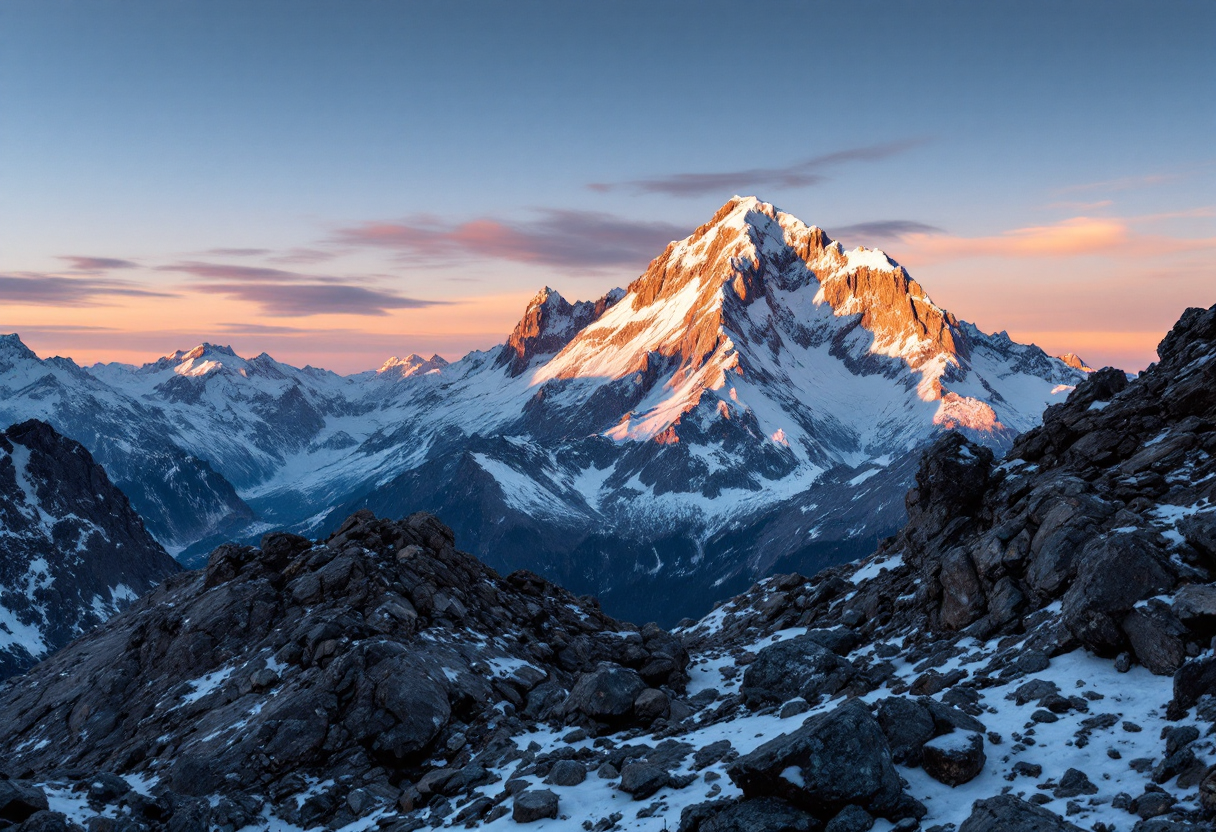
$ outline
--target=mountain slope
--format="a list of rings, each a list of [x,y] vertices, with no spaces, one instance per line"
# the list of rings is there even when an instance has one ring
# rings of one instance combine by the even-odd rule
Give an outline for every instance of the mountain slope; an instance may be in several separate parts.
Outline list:
[[[179,422],[171,421],[156,399],[128,395],[64,358],[40,359],[14,335],[0,336],[0,425],[38,418],[52,424],[56,430],[84,445],[128,496],[154,536],[169,549],[177,552],[200,540],[234,531],[252,522],[253,514],[230,483],[210,465],[204,445],[190,450],[179,435]]]
[[[30,420],[0,433],[0,679],[24,671],[37,660],[113,615],[180,568],[152,538],[127,500],[80,444],[62,437],[44,423]]]

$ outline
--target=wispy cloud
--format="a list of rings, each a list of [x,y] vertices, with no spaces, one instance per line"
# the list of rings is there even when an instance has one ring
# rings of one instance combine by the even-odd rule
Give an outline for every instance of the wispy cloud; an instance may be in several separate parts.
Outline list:
[[[217,325],[217,331],[227,334],[289,335],[309,334],[317,330],[307,327],[284,326],[250,323],[222,323]]]
[[[312,248],[294,248],[270,258],[274,262],[285,264],[299,265],[330,261],[339,255],[335,252]]]
[[[864,244],[868,240],[880,240],[903,239],[915,234],[928,235],[945,234],[944,230],[935,226],[911,220],[880,220],[835,227],[830,233],[832,237],[859,241]]]
[[[303,317],[328,314],[345,314],[369,316],[384,316],[391,309],[410,309],[441,305],[445,302],[423,300],[405,297],[392,292],[358,286],[309,283],[250,283],[205,283],[195,286],[197,290],[225,295],[258,304],[266,315],[280,317]]]
[[[761,188],[776,189],[792,189],[814,185],[826,180],[825,170],[847,163],[881,161],[925,143],[925,139],[910,139],[842,150],[814,157],[782,167],[760,167],[724,172],[690,172],[612,183],[591,183],[587,187],[595,191],[604,192],[622,190],[638,194],[659,194],[678,197],[689,197],[716,193],[722,195],[754,191]]]
[[[923,263],[975,257],[1026,258],[1054,258],[1098,255],[1123,258],[1140,257],[1156,257],[1216,249],[1216,238],[1188,238],[1142,233],[1134,229],[1126,218],[1098,218],[1081,216],[1068,219],[1054,224],[1013,229],[998,235],[975,237],[963,237],[947,235],[907,234],[905,238],[910,259]]]
[[[456,224],[448,224],[432,217],[421,217],[407,222],[371,222],[339,231],[335,240],[346,245],[380,247],[394,250],[408,258],[425,261],[477,258],[498,259],[563,268],[594,269],[615,266],[641,266],[653,259],[670,241],[687,235],[687,228],[663,222],[646,222],[626,219],[604,213],[567,210],[543,210],[538,219],[528,222],[510,222],[493,219],[478,219]]]
[[[211,256],[230,257],[250,257],[267,255],[272,253],[272,250],[263,248],[214,248],[207,251],[206,254]]]
[[[58,257],[58,259],[67,261],[72,270],[83,272],[94,273],[112,270],[139,268],[139,264],[129,260],[114,258],[71,255]]]
[[[343,278],[320,275],[309,275],[274,268],[190,261],[158,267],[158,270],[177,272],[214,280],[229,280],[252,281],[267,283],[292,283],[304,281],[323,283],[343,283]]]
[[[155,291],[131,282],[101,278],[81,278],[50,274],[22,272],[14,274],[0,274],[0,302],[18,305],[81,306],[101,305],[105,298],[120,297],[172,297],[171,293]]]

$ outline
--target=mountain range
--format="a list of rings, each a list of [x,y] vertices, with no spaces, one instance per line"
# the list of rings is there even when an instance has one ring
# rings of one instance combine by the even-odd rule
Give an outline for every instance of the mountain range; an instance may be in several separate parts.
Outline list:
[[[212,546],[231,538],[252,541],[271,528],[324,536],[358,508],[397,517],[422,508],[445,518],[465,548],[498,569],[530,568],[578,592],[596,594],[611,612],[671,624],[779,569],[808,571],[861,556],[905,521],[902,499],[925,447],[943,430],[954,430],[1001,452],[1087,375],[1083,362],[982,332],[934,304],[920,285],[880,250],[842,247],[819,229],[754,198],[734,197],[688,238],[670,244],[632,284],[595,300],[572,303],[548,287],[537,294],[504,345],[451,362],[412,355],[353,377],[280,363],[266,354],[244,359],[227,347],[204,344],[139,367],[111,364],[82,368],[66,358],[39,359],[13,335],[0,340],[0,420],[42,419],[88,448],[128,496],[157,540],[186,565],[199,565]]]
[[[254,545],[221,544],[201,569],[176,574],[20,676],[0,682],[0,825],[15,832],[412,831],[429,828],[584,830],[591,832],[1213,832],[1216,800],[1216,310],[1189,308],[1157,348],[1160,360],[1132,380],[1111,367],[1092,374],[999,458],[961,431],[947,432],[926,449],[905,500],[908,522],[868,557],[816,573],[770,576],[673,632],[612,619],[590,596],[579,597],[524,569],[504,576],[456,547],[454,531],[424,511],[393,520],[357,510],[320,541],[274,531]],[[124,503],[95,479],[83,449],[37,422],[10,429],[4,445],[21,491],[55,509],[54,492],[88,482],[120,520]]]

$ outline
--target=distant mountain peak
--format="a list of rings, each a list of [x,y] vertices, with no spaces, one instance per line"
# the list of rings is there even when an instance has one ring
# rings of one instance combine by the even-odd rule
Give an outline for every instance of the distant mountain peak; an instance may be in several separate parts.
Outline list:
[[[497,366],[506,366],[513,377],[522,374],[538,356],[556,354],[587,326],[597,320],[626,294],[623,289],[613,289],[595,301],[582,301],[571,304],[555,290],[546,285],[532,298],[496,361]]]
[[[386,360],[376,372],[377,376],[395,378],[399,379],[440,370],[448,365],[447,361],[436,353],[425,359],[418,355],[412,353],[404,358],[393,356]]]
[[[1095,370],[1088,365],[1081,357],[1074,353],[1069,352],[1057,357],[1068,366],[1086,373],[1091,373]]]
[[[37,357],[33,351],[28,348],[17,333],[0,335],[0,354],[9,354],[15,357],[37,359]]]

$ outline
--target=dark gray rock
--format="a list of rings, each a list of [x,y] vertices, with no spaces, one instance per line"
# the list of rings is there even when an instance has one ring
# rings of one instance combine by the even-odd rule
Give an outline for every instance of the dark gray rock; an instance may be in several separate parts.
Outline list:
[[[1088,778],[1085,773],[1075,768],[1069,768],[1061,778],[1054,792],[1055,798],[1060,799],[1072,798],[1082,795],[1098,794],[1098,789]]]
[[[1064,595],[1062,614],[1065,625],[1083,644],[1100,655],[1114,657],[1127,641],[1118,624],[1138,601],[1166,592],[1174,586],[1175,577],[1167,566],[1165,555],[1153,545],[1147,537],[1135,534],[1117,534],[1091,540],[1080,555],[1076,579]]]
[[[1052,812],[1011,795],[1000,795],[988,799],[976,801],[969,816],[960,826],[958,832],[1082,832],[1081,828],[1065,820]]]
[[[935,719],[929,709],[915,700],[904,697],[887,697],[877,702],[876,719],[889,744],[894,763],[916,766],[920,764],[922,746],[936,735]]]
[[[678,832],[818,832],[821,828],[819,821],[812,815],[777,798],[763,797],[738,801],[716,801],[689,806],[682,811]]]
[[[890,750],[878,724],[864,707],[854,703],[846,703],[829,712],[809,718],[799,729],[766,742],[754,751],[738,759],[728,767],[728,775],[747,797],[777,796],[826,820],[850,804],[866,805],[877,814],[884,815],[893,811],[899,803],[901,792],[900,780],[892,764]]]
[[[862,807],[855,805],[849,805],[828,822],[825,827],[824,832],[867,832],[874,826],[875,820]]]
[[[14,832],[68,832],[69,828],[66,816],[61,813],[52,811],[38,811],[20,824],[16,825]],[[187,830],[183,829],[179,832],[196,832],[195,830]],[[205,828],[197,832],[206,832]]]
[[[753,706],[781,703],[796,697],[801,697],[809,702],[816,702],[823,695],[833,695],[842,689],[854,675],[852,665],[814,640],[804,637],[798,637],[773,644],[761,649],[745,672],[740,690],[746,702]]]
[[[605,667],[581,675],[572,688],[564,706],[567,713],[579,712],[593,719],[605,721],[621,719],[632,715],[635,699],[648,687],[636,671],[620,667]]]
[[[546,818],[554,819],[558,816],[559,798],[552,790],[539,790],[529,789],[518,794],[513,798],[512,819],[517,823],[529,823]]]
[[[25,820],[36,812],[48,809],[48,802],[45,793],[39,787],[13,780],[0,780],[0,820],[17,823]]]
[[[1173,684],[1173,706],[1184,712],[1195,706],[1201,696],[1212,694],[1216,694],[1216,657],[1205,657],[1188,661],[1175,672]]]
[[[561,786],[574,786],[583,782],[587,775],[587,769],[584,764],[575,760],[558,760],[553,765],[544,783]]]
[[[621,771],[621,780],[618,788],[622,791],[631,795],[634,800],[640,800],[649,797],[669,784],[670,778],[667,770],[656,765],[643,762],[631,762],[623,767]]]
[[[955,731],[935,738],[925,743],[921,750],[921,765],[927,774],[940,782],[953,786],[958,786],[975,778],[982,770],[986,762],[983,737],[979,732]]]
[[[1137,660],[1155,675],[1173,675],[1186,660],[1186,641],[1189,631],[1170,610],[1168,606],[1160,602],[1151,602],[1147,605],[1136,607],[1123,619],[1122,626]]]

